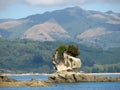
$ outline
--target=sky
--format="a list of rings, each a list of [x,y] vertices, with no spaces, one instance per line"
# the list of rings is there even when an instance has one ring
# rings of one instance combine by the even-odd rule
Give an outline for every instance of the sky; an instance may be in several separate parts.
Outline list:
[[[63,8],[78,6],[86,10],[92,10],[104,12],[108,11],[112,11],[115,12],[120,13],[120,0],[0,0],[0,19],[6,19],[10,18],[17,19],[26,17],[30,15],[37,14],[41,14],[47,11],[52,11],[60,9],[65,9]]]

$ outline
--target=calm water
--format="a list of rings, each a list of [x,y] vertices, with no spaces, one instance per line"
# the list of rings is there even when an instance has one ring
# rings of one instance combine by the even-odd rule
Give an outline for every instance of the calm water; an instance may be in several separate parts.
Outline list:
[[[7,87],[3,88],[0,88],[0,90],[120,90],[120,82],[82,82],[80,83],[65,84],[53,84],[53,86],[47,87],[11,87],[5,88]],[[33,78],[41,80],[42,78],[42,80],[46,80],[49,78],[46,76],[10,76],[8,77],[13,78],[17,80],[22,80],[20,81],[25,80],[31,80],[31,78]],[[120,76],[120,75],[108,75],[106,76],[112,77],[116,77]]]

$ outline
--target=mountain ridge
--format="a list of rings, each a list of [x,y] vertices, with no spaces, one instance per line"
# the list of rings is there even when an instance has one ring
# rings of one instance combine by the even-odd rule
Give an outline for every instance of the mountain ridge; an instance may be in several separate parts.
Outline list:
[[[0,37],[3,38],[13,39],[18,38],[23,39],[23,37],[28,30],[30,32],[26,34],[31,34],[30,29],[36,26],[36,25],[40,25],[39,29],[39,33],[40,32],[42,31],[42,27],[41,25],[47,23],[45,22],[49,22],[51,19],[60,27],[67,33],[62,33],[58,32],[60,28],[56,28],[56,30],[54,30],[54,33],[50,34],[50,32],[52,32],[50,28],[49,32],[49,34],[44,27],[44,29],[43,29],[45,36],[46,34],[48,39],[45,40],[45,39],[46,38],[39,35],[39,39],[36,40],[43,41],[62,41],[66,42],[67,41],[81,43],[81,44],[93,46],[110,48],[111,47],[119,47],[120,45],[120,41],[114,40],[113,39],[116,35],[118,40],[120,40],[120,36],[117,34],[118,32],[120,34],[120,15],[119,13],[115,13],[110,11],[106,12],[93,11],[89,10],[85,10],[79,7],[71,7],[60,10],[56,10],[51,12],[46,12],[42,14],[31,15],[27,17],[15,20],[0,20]],[[34,39],[36,35],[37,36],[36,30],[32,30],[32,32],[35,34],[30,38],[25,38],[24,36],[24,39],[31,39],[35,40],[37,39]],[[15,27],[9,27],[5,25],[2,24],[6,23],[10,22],[11,22],[10,24]],[[11,23],[15,21],[16,21],[20,23],[14,26],[15,25]],[[61,38],[56,38],[59,37],[60,33],[62,36]],[[104,28],[104,30],[97,30],[101,28]],[[52,22],[50,26],[46,26],[48,27],[48,30],[52,24]],[[90,37],[89,40],[84,40],[89,37]],[[69,38],[64,39],[67,35]],[[91,38],[90,36],[94,33],[94,34]],[[105,41],[105,36],[108,39],[106,40]],[[84,34],[84,39],[83,37]],[[114,42],[114,46],[113,44]],[[5,22],[2,22],[3,21]],[[117,30],[117,33],[116,32]],[[92,41],[94,42],[91,42]]]

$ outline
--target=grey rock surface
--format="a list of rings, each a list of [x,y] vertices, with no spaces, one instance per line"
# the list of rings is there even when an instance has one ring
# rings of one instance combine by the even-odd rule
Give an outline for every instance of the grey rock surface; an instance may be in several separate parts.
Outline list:
[[[50,81],[54,83],[70,83],[85,82],[117,82],[115,81],[120,82],[120,77],[113,78],[109,77],[95,76],[83,73],[78,73],[71,71],[60,71],[62,72],[57,72],[52,74],[49,78]]]

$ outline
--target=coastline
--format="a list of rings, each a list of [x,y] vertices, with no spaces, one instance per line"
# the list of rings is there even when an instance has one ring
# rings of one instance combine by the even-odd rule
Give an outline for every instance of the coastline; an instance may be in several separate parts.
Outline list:
[[[38,76],[36,75],[41,76],[49,76],[53,74],[41,73],[29,73],[17,74],[10,74],[4,73],[0,75],[7,76]],[[112,74],[116,75],[120,75],[120,73],[81,73],[81,74],[94,75],[112,75]]]

